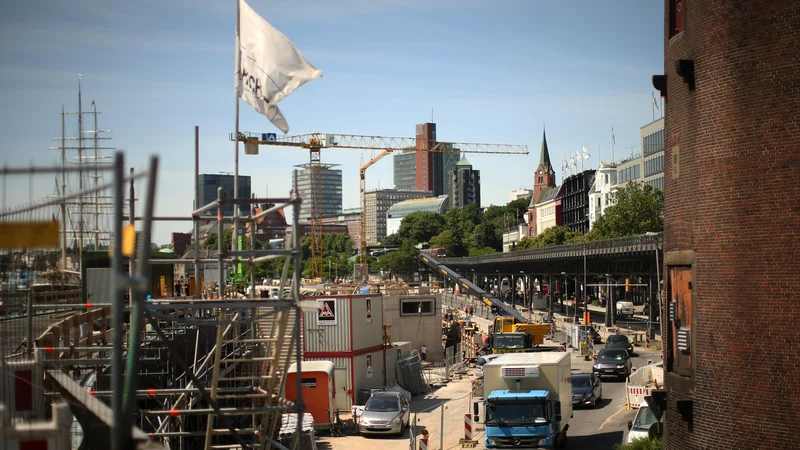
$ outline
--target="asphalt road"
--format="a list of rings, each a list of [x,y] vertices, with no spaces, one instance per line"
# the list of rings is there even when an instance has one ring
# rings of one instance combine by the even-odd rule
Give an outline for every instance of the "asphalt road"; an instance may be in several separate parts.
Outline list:
[[[577,409],[573,412],[573,417],[570,421],[570,428],[568,432],[568,449],[580,449],[613,450],[615,445],[623,442],[627,431],[627,422],[635,417],[636,410],[625,411],[626,397],[625,381],[612,378],[603,378],[603,399],[595,408]],[[646,365],[648,360],[660,361],[660,352],[644,352],[642,348],[637,348],[638,353],[632,358],[633,367],[640,367]],[[591,372],[593,362],[584,360],[573,352],[572,363],[573,373],[580,372]],[[490,321],[480,316],[473,318],[483,330],[489,326]]]

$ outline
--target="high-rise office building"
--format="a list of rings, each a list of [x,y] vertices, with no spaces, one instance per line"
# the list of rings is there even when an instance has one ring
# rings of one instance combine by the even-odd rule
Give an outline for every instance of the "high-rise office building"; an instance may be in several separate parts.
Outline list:
[[[480,171],[473,169],[471,164],[464,156],[456,165],[455,170],[449,172],[450,178],[449,177],[448,195],[450,204],[450,208],[463,208],[466,204],[475,203],[479,211],[481,207],[480,194]]]
[[[416,152],[412,149],[398,153],[393,156],[393,180],[394,188],[398,190],[416,190],[417,186],[416,174],[417,162]]]
[[[316,184],[314,192],[316,193],[316,203],[312,197],[312,170],[309,164],[295,166],[302,169],[298,174],[298,191],[302,199],[300,218],[300,222],[308,222],[312,216],[312,204],[321,218],[323,217],[338,216],[342,211],[342,171],[334,168],[337,164],[320,164],[319,171],[315,178]]]
[[[429,150],[436,145],[436,123],[425,123],[416,125],[416,189],[431,191],[434,196],[446,195],[449,176],[460,159],[460,151],[451,147],[445,147],[443,151],[430,152]]]
[[[367,191],[365,194],[365,234],[367,245],[377,244],[386,237],[386,227],[387,213],[390,207],[395,204],[405,200],[423,198],[432,196],[430,191],[404,191],[392,189],[383,189],[379,190]]]
[[[199,174],[200,195],[199,204],[195,207],[199,208],[212,202],[217,200],[217,189],[221,187],[227,199],[234,198],[234,176],[226,174]],[[238,198],[250,198],[251,194],[251,177],[239,175],[238,179]],[[228,204],[222,207],[224,216],[233,216],[233,205]],[[248,214],[248,208],[240,206],[240,215]],[[207,215],[216,215],[216,210],[212,210]]]

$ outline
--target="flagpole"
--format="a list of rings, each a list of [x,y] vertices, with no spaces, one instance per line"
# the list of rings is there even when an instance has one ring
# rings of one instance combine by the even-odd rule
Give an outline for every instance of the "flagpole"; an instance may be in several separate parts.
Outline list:
[[[235,83],[235,160],[234,177],[233,198],[238,198],[239,158],[239,92],[237,88],[238,83]],[[241,49],[239,41],[240,31],[240,0],[236,0],[236,21],[235,50],[236,54],[235,59],[235,66],[236,76],[240,78],[241,62]],[[236,250],[238,238],[238,222],[239,210],[238,205],[234,204],[233,215],[234,216],[233,223],[232,240],[231,251]],[[219,241],[224,243],[223,236],[218,236]],[[221,266],[219,270],[224,270]]]
[[[654,95],[651,91],[651,106],[653,122],[655,121],[655,108],[656,104],[654,96]]]

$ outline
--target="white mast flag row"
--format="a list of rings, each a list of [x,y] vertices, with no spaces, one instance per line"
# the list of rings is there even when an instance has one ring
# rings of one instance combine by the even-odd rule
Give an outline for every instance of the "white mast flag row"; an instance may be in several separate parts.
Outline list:
[[[586,159],[590,159],[590,155],[591,157],[589,150],[584,146],[582,146],[583,159],[586,160]]]
[[[239,26],[237,27],[235,88],[239,97],[243,99],[254,109],[265,116],[285,134],[289,132],[289,125],[276,105],[295,90],[307,82],[322,76],[322,72],[309,63],[289,39],[265,20],[243,0],[239,0]]]

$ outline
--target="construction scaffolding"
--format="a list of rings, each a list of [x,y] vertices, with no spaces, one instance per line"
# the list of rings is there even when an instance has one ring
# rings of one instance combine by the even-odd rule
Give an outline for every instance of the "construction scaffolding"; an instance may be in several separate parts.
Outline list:
[[[4,279],[11,281],[22,261],[44,248],[51,253],[60,246],[63,235],[56,218],[61,207],[72,200],[100,194],[112,199],[114,215],[110,249],[105,256],[109,269],[84,269],[84,292],[99,280],[104,284],[89,302],[73,289],[58,294],[34,292],[4,284],[3,315],[0,325],[3,340],[0,403],[6,406],[5,416],[13,420],[46,420],[52,403],[68,403],[74,418],[71,448],[94,449],[170,448],[175,449],[296,449],[303,435],[303,406],[300,377],[296,386],[285,386],[285,374],[291,364],[302,367],[301,310],[319,310],[317,301],[301,302],[300,290],[302,259],[298,218],[301,203],[295,171],[294,188],[289,198],[265,199],[230,199],[219,189],[217,200],[194,210],[191,217],[169,219],[194,221],[195,229],[205,211],[215,211],[220,237],[225,224],[235,219],[221,215],[223,205],[250,205],[250,216],[237,218],[240,223],[254,225],[259,218],[293,207],[292,242],[286,249],[255,250],[255,226],[250,226],[250,249],[230,250],[220,238],[217,258],[200,260],[196,244],[194,260],[163,259],[151,254],[151,239],[158,159],[152,158],[146,171],[125,177],[123,154],[117,153],[112,166],[97,169],[112,173],[113,182],[12,210],[0,211],[0,244]],[[220,268],[212,296],[195,291],[195,298],[151,298],[153,268],[162,264],[197,264],[216,261]],[[255,298],[255,264],[272,259],[283,259],[278,299]],[[124,218],[125,182],[133,184],[134,180],[147,179],[140,216],[136,217],[131,203],[129,217]],[[250,266],[249,287],[245,292],[227,284],[226,268],[241,264]],[[17,169],[5,168],[0,174],[4,177],[35,174],[48,176],[65,171],[80,171],[80,166]],[[297,427],[294,433],[281,432],[282,419],[287,412],[295,413]],[[285,401],[285,391],[296,390],[296,402]],[[255,204],[275,204],[257,214]],[[98,275],[86,276],[92,270],[104,270]],[[29,389],[18,390],[20,379]]]
[[[123,187],[125,182],[123,153],[115,153],[112,165],[94,168],[98,172],[111,172],[113,180],[108,183],[97,183],[91,188],[39,202],[0,211],[0,272],[2,276],[4,316],[0,326],[3,338],[0,401],[6,408],[6,417],[35,421],[47,419],[50,404],[67,401],[81,429],[101,428],[100,435],[114,437],[87,443],[83,448],[140,448],[141,431],[123,425],[123,419],[132,415],[125,412],[122,401],[124,335],[128,325],[124,323],[125,315],[135,311],[145,298],[147,280],[142,271],[131,277],[123,271],[124,258],[133,255],[134,229],[122,230]],[[80,290],[75,294],[74,272],[49,270],[37,278],[35,270],[54,266],[47,258],[60,247],[62,234],[56,212],[71,202],[93,196],[112,198],[114,229],[109,238],[112,242],[111,270],[108,274],[107,287],[96,304],[81,302]],[[159,159],[152,157],[148,169],[129,180],[147,179],[148,195],[138,257],[149,259],[151,220]],[[88,407],[66,393],[84,393],[89,380],[103,373],[110,377],[114,387],[110,408],[100,403]],[[56,167],[4,168],[2,172],[4,189],[7,177],[62,174],[84,171],[83,167]],[[17,441],[20,446],[43,437],[32,433]],[[62,370],[72,375],[53,379],[52,372],[62,374]],[[130,312],[123,291],[129,291]],[[55,386],[54,390],[46,390],[46,386]]]

